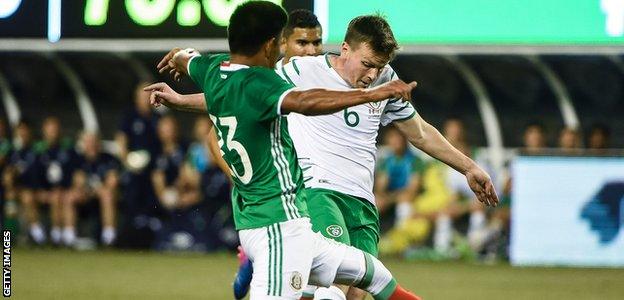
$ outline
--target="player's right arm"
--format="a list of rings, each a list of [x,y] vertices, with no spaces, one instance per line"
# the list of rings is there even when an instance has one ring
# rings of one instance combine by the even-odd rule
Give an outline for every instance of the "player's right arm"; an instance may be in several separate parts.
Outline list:
[[[318,88],[305,90],[293,90],[286,94],[281,105],[281,110],[286,113],[291,112],[299,113],[305,115],[318,115],[329,114],[340,111],[346,108],[366,103],[382,101],[389,98],[396,98],[411,99],[411,90],[416,87],[416,82],[405,83],[401,80],[394,80],[371,89],[357,89],[346,91],[337,91]]]

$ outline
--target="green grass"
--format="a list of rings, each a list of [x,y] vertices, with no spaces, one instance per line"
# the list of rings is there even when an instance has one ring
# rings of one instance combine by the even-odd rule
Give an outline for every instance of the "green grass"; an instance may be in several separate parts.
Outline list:
[[[60,250],[32,250],[20,248],[14,249],[12,260],[13,298],[19,299],[231,299],[231,284],[237,264],[234,254],[164,254],[149,252],[122,252],[116,251],[94,252],[76,252]],[[436,263],[430,262],[407,262],[394,259],[382,259],[401,284],[427,299],[620,299],[624,299],[624,269],[525,268],[513,268],[504,264],[490,266],[453,262]]]

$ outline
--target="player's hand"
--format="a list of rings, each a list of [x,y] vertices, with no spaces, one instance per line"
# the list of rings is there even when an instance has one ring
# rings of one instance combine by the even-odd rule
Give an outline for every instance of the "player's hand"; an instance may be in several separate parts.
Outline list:
[[[148,86],[143,89],[145,91],[150,93],[150,104],[155,107],[159,107],[162,105],[168,106],[173,106],[182,103],[181,95],[176,92],[164,82],[159,82]]]
[[[182,49],[176,47],[167,53],[160,61],[157,66],[158,72],[161,74],[168,73],[172,76],[175,81],[179,81],[182,76],[186,74],[186,67],[187,67],[185,63],[190,56],[197,55],[200,53],[193,49]],[[182,59],[182,56],[186,56],[185,60]]]
[[[381,101],[390,98],[400,98],[404,101],[409,101],[411,98],[411,92],[418,84],[414,81],[407,83],[401,80],[393,80],[371,89],[373,96],[374,101]]]
[[[487,173],[477,166],[474,166],[466,171],[465,175],[468,183],[470,187],[477,197],[478,200],[488,206],[492,206],[494,207],[498,205],[499,199],[497,195],[490,177]]]

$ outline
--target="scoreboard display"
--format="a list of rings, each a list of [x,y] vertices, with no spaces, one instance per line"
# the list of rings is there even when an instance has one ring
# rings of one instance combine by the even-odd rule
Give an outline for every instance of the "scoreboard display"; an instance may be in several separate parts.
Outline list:
[[[237,5],[245,0],[94,0],[71,1],[50,0],[0,0],[0,38],[47,38],[52,42],[65,38],[132,38],[225,38],[229,17]],[[300,8],[313,9],[313,1],[287,0],[271,0],[289,11]]]

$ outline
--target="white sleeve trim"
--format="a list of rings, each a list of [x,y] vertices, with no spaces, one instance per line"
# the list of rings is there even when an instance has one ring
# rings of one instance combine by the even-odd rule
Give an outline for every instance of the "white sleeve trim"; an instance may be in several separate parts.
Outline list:
[[[281,107],[282,103],[285,98],[287,94],[294,90],[298,90],[298,88],[296,86],[285,91],[280,95],[277,105],[277,113],[280,117],[282,115],[281,112]]]
[[[198,54],[193,56],[188,60],[187,65],[187,73],[190,77],[190,66],[191,62],[194,58],[199,57],[202,55]]]

